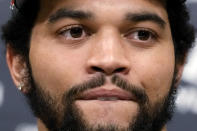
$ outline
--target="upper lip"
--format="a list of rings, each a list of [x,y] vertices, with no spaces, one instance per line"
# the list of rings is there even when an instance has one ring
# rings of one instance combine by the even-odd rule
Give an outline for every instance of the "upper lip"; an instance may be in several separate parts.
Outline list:
[[[86,91],[85,91],[81,94],[79,95],[78,99],[81,100],[97,100],[99,98],[114,98],[118,100],[127,100],[127,101],[131,100],[135,100],[135,97],[130,93],[122,89],[118,88],[106,89],[107,88],[97,87],[99,88],[90,89]]]

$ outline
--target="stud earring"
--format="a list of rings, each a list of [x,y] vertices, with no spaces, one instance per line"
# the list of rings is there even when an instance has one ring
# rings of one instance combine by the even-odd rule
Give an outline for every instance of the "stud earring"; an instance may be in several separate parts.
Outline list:
[[[22,91],[24,84],[22,83],[20,83],[18,87],[19,90]]]

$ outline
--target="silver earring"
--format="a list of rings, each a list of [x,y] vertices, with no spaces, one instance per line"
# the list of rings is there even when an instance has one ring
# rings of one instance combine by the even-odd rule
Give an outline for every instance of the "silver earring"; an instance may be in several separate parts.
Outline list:
[[[23,86],[22,82],[18,87],[19,90],[22,91]]]

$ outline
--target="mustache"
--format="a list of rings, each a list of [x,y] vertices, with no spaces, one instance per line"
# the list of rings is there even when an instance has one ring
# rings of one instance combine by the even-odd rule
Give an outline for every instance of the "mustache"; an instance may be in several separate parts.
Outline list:
[[[74,102],[72,101],[76,100],[77,96],[85,91],[89,90],[90,89],[98,88],[104,85],[105,85],[106,81],[106,76],[102,73],[94,77],[89,80],[82,83],[74,86],[64,95],[63,99],[68,102]],[[119,88],[128,92],[132,94],[136,98],[137,102],[141,105],[143,105],[149,101],[148,97],[144,89],[131,83],[127,80],[118,75],[113,75],[111,78],[111,83],[118,87]]]

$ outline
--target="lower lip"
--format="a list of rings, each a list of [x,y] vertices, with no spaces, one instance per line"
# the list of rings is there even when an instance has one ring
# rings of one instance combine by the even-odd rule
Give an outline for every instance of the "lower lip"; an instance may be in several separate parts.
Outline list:
[[[138,106],[138,103],[134,101],[128,100],[117,100],[111,101],[107,100],[109,101],[93,100],[76,100],[75,103],[77,105],[80,107],[84,107],[88,108],[87,107],[91,108],[100,109],[116,108],[118,107],[123,109],[124,108],[128,108],[129,106],[129,108],[133,107],[131,108]]]

